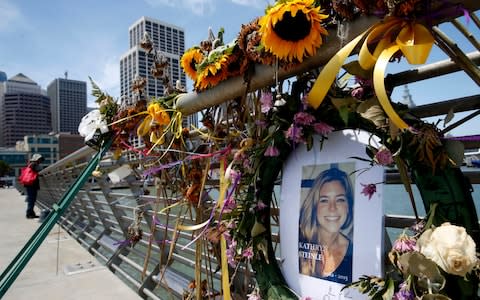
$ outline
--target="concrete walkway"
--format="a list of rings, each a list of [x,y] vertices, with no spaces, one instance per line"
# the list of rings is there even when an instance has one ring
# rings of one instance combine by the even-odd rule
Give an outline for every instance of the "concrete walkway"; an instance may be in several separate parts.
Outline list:
[[[105,267],[100,264],[91,254],[67,234],[56,225],[20,274],[2,299],[7,300],[35,300],[39,299],[60,300],[113,299],[120,300],[141,299],[137,294]],[[2,273],[40,225],[37,219],[25,219],[25,213],[26,206],[25,199],[15,188],[6,189],[0,188],[0,269]]]

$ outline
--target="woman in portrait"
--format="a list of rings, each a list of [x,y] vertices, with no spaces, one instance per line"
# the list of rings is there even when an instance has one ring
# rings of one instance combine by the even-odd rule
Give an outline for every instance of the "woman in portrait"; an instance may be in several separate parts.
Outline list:
[[[299,273],[345,284],[352,282],[352,259],[353,247],[350,235],[353,219],[353,192],[351,183],[347,173],[336,167],[331,167],[318,175],[301,206],[299,224]]]

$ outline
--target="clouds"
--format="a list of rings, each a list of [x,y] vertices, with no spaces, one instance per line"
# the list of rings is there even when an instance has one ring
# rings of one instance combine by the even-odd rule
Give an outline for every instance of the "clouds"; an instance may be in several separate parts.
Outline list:
[[[146,3],[153,7],[159,7],[164,5],[170,7],[180,9],[184,9],[198,16],[203,16],[212,15],[216,10],[217,6],[219,6],[218,2],[227,0],[145,0]],[[265,7],[269,4],[269,0],[230,0],[229,2],[242,6],[254,7],[259,8]]]
[[[20,12],[16,6],[15,6],[7,0],[0,0],[0,32],[3,32],[14,31],[14,28],[17,27],[17,23],[19,23],[22,18],[22,16]]]
[[[268,0],[231,0],[233,3],[244,6],[252,6],[258,8],[267,7],[270,1]]]

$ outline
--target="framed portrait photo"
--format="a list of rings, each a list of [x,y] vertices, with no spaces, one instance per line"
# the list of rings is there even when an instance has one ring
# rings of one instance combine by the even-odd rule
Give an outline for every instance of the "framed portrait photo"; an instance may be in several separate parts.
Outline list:
[[[308,152],[304,144],[295,149],[284,164],[280,198],[280,246],[282,262],[282,271],[289,286],[299,295],[313,299],[368,299],[353,289],[342,289],[345,285],[357,280],[363,274],[382,276],[383,268],[383,219],[382,184],[384,180],[384,167],[371,164],[365,150],[368,144],[378,148],[377,139],[372,138],[371,134],[360,130],[344,130],[331,133],[326,140],[321,141],[319,136],[315,141],[313,148]]]

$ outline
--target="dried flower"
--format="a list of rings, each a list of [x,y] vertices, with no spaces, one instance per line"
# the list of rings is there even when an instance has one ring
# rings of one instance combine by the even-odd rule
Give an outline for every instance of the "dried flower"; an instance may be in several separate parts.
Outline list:
[[[361,194],[362,194],[369,197],[369,201],[371,199],[373,195],[376,191],[376,185],[374,184],[362,184],[361,182],[361,184],[363,187]]]
[[[280,152],[279,151],[275,146],[272,145],[268,147],[267,148],[264,153],[264,156],[269,157],[275,157],[279,156]]]
[[[363,99],[363,98],[365,94],[365,89],[362,87],[356,87],[358,88],[354,88],[351,92],[351,96],[355,98],[360,100]]]

